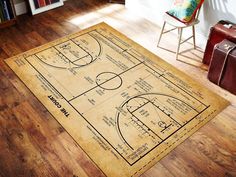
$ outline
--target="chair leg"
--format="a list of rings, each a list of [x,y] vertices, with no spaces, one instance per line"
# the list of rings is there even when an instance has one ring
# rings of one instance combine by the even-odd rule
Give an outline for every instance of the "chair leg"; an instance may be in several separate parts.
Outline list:
[[[163,34],[166,23],[167,22],[164,22],[162,27],[160,35],[158,41],[157,45],[158,47],[162,36],[162,34]]]
[[[193,41],[194,49],[196,49],[196,45],[195,34],[195,26],[193,24],[192,29],[193,37]]]
[[[176,60],[178,60],[179,51],[181,43],[182,36],[182,32],[183,28],[178,28],[179,32],[178,39],[178,44],[176,54]]]

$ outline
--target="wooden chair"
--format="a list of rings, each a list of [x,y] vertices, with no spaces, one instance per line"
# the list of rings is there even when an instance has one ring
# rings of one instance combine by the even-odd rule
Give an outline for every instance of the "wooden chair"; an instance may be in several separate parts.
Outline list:
[[[160,42],[161,39],[163,34],[170,32],[176,29],[178,29],[178,44],[176,52],[176,60],[178,60],[178,55],[180,54],[179,49],[180,51],[180,45],[186,42],[192,38],[193,38],[193,41],[194,49],[196,49],[195,31],[195,25],[199,23],[198,16],[199,18],[200,9],[201,8],[199,8],[196,14],[194,19],[189,23],[183,23],[177,20],[177,19],[166,13],[165,13],[163,17],[164,23],[162,27],[160,35],[158,40],[157,47],[159,46]],[[184,28],[188,28],[186,27],[192,27],[192,36],[188,37],[188,38],[182,41],[182,33]],[[165,31],[164,30],[166,23],[175,28],[173,28],[169,30]]]

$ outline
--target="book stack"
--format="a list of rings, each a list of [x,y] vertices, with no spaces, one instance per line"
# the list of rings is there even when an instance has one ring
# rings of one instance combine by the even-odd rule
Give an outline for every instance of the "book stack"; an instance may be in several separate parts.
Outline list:
[[[34,0],[35,9],[39,9],[38,8],[46,6],[54,3],[59,2],[59,0]]]
[[[14,14],[10,0],[0,0],[0,23],[6,21],[10,20],[14,18]]]

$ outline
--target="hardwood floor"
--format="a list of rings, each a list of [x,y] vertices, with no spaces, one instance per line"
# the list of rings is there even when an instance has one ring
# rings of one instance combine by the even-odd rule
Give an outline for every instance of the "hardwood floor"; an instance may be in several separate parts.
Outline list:
[[[105,0],[68,0],[63,7],[52,10],[35,16],[23,15],[18,18],[18,25],[9,28],[1,29],[0,34],[0,177],[27,177],[31,176],[54,177],[58,176],[69,177],[90,177],[105,176],[57,122],[15,75],[4,62],[4,59],[15,55],[66,35],[75,32],[102,21],[106,22],[143,46],[158,55],[165,60],[189,75],[202,84],[230,101],[231,105],[222,112],[211,121],[175,149],[148,171],[141,176],[146,177],[216,177],[231,177],[236,176],[236,97],[211,83],[206,78],[207,72],[199,67],[196,67],[182,62],[176,61],[174,52],[176,45],[175,34],[171,34],[163,38],[162,43],[163,48],[156,48],[157,36],[160,31],[159,27],[144,19],[136,16],[124,8],[124,5],[110,4]],[[203,52],[199,50],[185,52],[185,61],[198,66]],[[189,48],[190,44],[184,45],[184,50]]]

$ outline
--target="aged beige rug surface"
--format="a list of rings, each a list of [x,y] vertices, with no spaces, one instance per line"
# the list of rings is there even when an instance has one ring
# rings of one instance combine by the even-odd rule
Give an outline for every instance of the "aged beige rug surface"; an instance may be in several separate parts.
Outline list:
[[[227,101],[202,86],[183,73],[104,23],[102,23],[82,31],[65,37],[6,60],[7,63],[18,76],[55,118],[75,140],[108,177],[127,177],[140,175],[211,119],[228,105]]]

